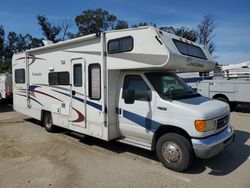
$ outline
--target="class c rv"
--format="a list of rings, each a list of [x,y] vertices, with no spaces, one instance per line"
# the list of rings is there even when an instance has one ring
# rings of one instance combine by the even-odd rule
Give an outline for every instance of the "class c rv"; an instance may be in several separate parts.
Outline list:
[[[211,158],[226,148],[232,141],[234,137],[233,127],[229,123],[229,107],[226,103],[204,97],[194,92],[176,73],[181,71],[208,72],[214,69],[215,62],[205,47],[179,37],[151,27],[142,27],[138,28],[103,32],[99,34],[93,34],[62,42],[38,48],[27,50],[26,52],[14,54],[12,63],[14,84],[14,109],[19,112],[41,121],[47,131],[52,132],[59,126],[85,135],[89,135],[107,141],[113,140],[156,152],[159,159],[165,167],[177,171],[183,171],[189,167],[194,156],[201,158]]]

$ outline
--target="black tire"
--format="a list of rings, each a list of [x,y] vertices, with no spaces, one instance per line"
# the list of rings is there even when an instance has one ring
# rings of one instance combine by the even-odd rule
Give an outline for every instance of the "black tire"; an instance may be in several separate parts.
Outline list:
[[[193,160],[193,153],[191,145],[189,141],[184,137],[178,134],[174,133],[167,133],[160,137],[157,142],[156,147],[156,151],[158,158],[165,167],[172,170],[179,172],[186,170],[191,164]],[[170,156],[165,156],[168,155]]]
[[[53,124],[52,117],[51,118],[51,113],[49,112],[44,112],[43,119],[43,125],[46,130],[47,131],[52,133],[55,132],[56,128]]]
[[[219,100],[228,104],[231,112],[232,110],[233,112],[234,108],[230,103],[228,99],[224,97],[218,97],[214,99]]]
[[[223,97],[218,97],[214,99],[219,100],[228,104],[229,104],[229,102],[227,98]]]

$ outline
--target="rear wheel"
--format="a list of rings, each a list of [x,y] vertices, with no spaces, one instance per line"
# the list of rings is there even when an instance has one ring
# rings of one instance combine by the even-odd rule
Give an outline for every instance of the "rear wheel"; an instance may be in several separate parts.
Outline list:
[[[217,97],[214,99],[219,100],[228,104],[230,108],[230,111],[233,111],[235,107],[235,105],[234,104],[229,102],[229,100],[225,97]]]
[[[214,99],[219,100],[228,104],[229,104],[229,102],[227,98],[223,97],[218,97]]]
[[[156,148],[156,152],[159,159],[164,166],[169,169],[176,171],[183,171],[189,167],[192,162],[193,158],[193,154],[190,142],[184,137],[178,134],[174,133],[167,133],[160,137],[157,142]]]
[[[55,132],[55,126],[53,124],[52,120],[51,113],[47,112],[45,112],[43,118],[43,124],[45,129],[49,132]]]

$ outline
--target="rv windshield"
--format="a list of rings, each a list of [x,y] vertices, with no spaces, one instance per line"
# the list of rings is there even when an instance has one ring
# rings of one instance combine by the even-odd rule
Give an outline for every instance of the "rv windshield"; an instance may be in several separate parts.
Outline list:
[[[146,76],[154,88],[160,96],[161,97],[164,99],[176,99],[176,100],[180,99],[191,98],[195,97],[200,96],[200,95],[196,93],[181,79],[176,75],[171,73],[161,72],[153,72],[151,73],[145,73]]]

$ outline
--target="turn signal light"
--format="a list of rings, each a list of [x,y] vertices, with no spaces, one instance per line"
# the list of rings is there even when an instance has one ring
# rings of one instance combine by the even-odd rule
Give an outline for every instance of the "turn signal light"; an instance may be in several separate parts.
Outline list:
[[[195,123],[195,127],[197,131],[202,132],[206,131],[206,121],[204,120],[195,120],[194,125]]]

